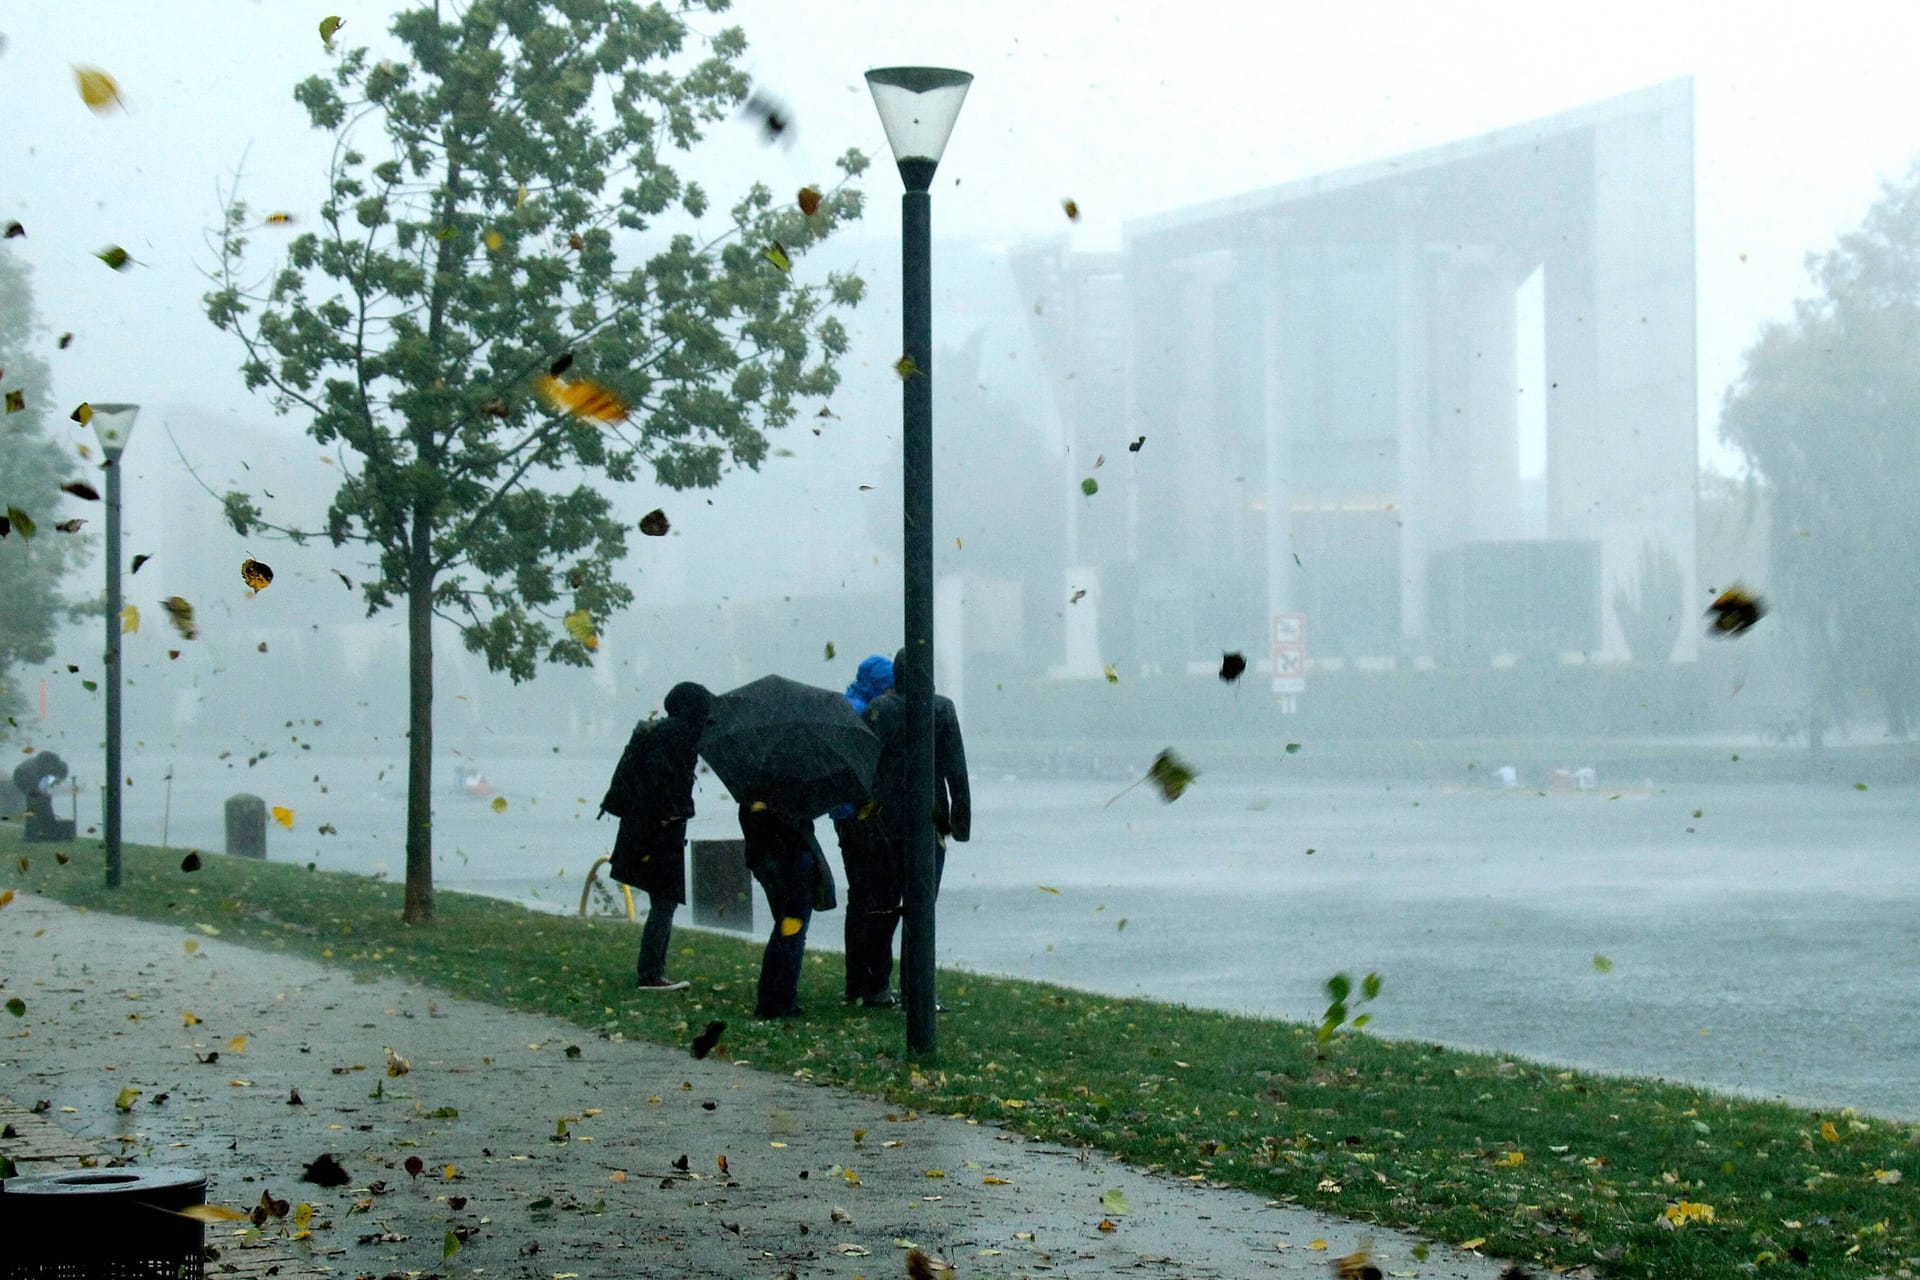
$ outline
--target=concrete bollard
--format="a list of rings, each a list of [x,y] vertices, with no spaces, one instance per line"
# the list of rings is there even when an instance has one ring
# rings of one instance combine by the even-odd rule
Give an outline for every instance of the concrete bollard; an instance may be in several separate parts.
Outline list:
[[[696,840],[691,842],[692,857],[691,902],[693,923],[751,933],[753,929],[753,881],[745,865],[745,840]]]
[[[262,797],[246,794],[236,794],[225,801],[225,852],[231,856],[263,859],[267,858],[266,829],[266,805]]]

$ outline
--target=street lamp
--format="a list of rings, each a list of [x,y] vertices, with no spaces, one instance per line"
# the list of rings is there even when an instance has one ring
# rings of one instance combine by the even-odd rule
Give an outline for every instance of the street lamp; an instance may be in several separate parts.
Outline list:
[[[932,820],[934,790],[931,315],[930,184],[971,82],[971,73],[937,68],[895,67],[868,71],[866,78],[903,181],[903,379],[904,667],[894,673],[905,705],[904,746],[907,763],[907,869],[901,970],[906,996],[908,1050],[930,1054],[936,1047],[935,949],[935,837]]]
[[[107,688],[106,753],[106,780],[103,803],[107,888],[119,888],[122,880],[121,851],[121,794],[124,783],[121,759],[121,641],[122,637],[120,568],[121,560],[121,508],[120,461],[139,410],[138,404],[92,404],[90,423],[105,456],[107,591],[105,627],[105,660]]]

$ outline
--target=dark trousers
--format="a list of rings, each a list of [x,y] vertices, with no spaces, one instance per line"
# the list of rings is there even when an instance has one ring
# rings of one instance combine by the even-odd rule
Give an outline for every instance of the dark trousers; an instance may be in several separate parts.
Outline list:
[[[774,921],[764,953],[757,991],[755,1014],[761,1017],[782,1017],[798,1012],[797,991],[804,954],[807,928],[813,911],[813,855],[808,851],[804,868],[793,863],[753,872],[764,891]]]
[[[872,820],[846,819],[835,823],[847,879],[846,915],[844,922],[846,969],[845,995],[849,1002],[886,991],[891,975],[891,936],[899,915],[900,891],[883,830]]]
[[[671,938],[673,917],[679,903],[670,893],[648,892],[649,907],[642,933],[637,963],[637,976],[640,983],[649,983],[665,977],[666,959]]]
[[[873,933],[866,943],[870,950],[869,972],[878,978],[872,992],[885,991],[891,977],[893,965],[893,942],[896,930],[903,916],[906,879],[906,841],[888,836],[883,841],[883,855],[887,869],[881,886],[891,904],[887,910],[870,914]],[[945,839],[935,835],[935,898],[943,879],[946,854]],[[907,986],[903,968],[902,989]]]

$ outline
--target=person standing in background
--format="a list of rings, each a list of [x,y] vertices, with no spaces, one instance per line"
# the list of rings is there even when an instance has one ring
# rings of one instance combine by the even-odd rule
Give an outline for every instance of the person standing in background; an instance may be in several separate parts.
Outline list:
[[[874,814],[851,804],[842,804],[831,811],[847,883],[846,915],[844,929],[846,975],[844,994],[847,1003],[877,1000],[881,1008],[887,1004],[889,940],[892,934],[895,904],[887,898],[886,847]],[[870,703],[893,688],[893,662],[883,655],[875,654],[864,659],[844,694],[856,712],[864,713]]]

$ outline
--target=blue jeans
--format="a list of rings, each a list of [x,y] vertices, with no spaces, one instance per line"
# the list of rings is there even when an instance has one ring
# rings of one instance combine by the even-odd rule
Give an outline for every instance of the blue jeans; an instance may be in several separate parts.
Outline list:
[[[803,960],[807,928],[813,911],[812,861],[809,855],[806,865],[777,868],[755,876],[764,890],[774,922],[765,950],[758,984],[755,1015],[761,1017],[780,1017],[798,1013],[797,990]],[[798,920],[797,932],[783,932],[783,921]]]
[[[664,978],[667,954],[671,938],[673,915],[679,904],[671,894],[651,891],[648,895],[649,907],[642,933],[637,965],[639,983],[645,984]]]

